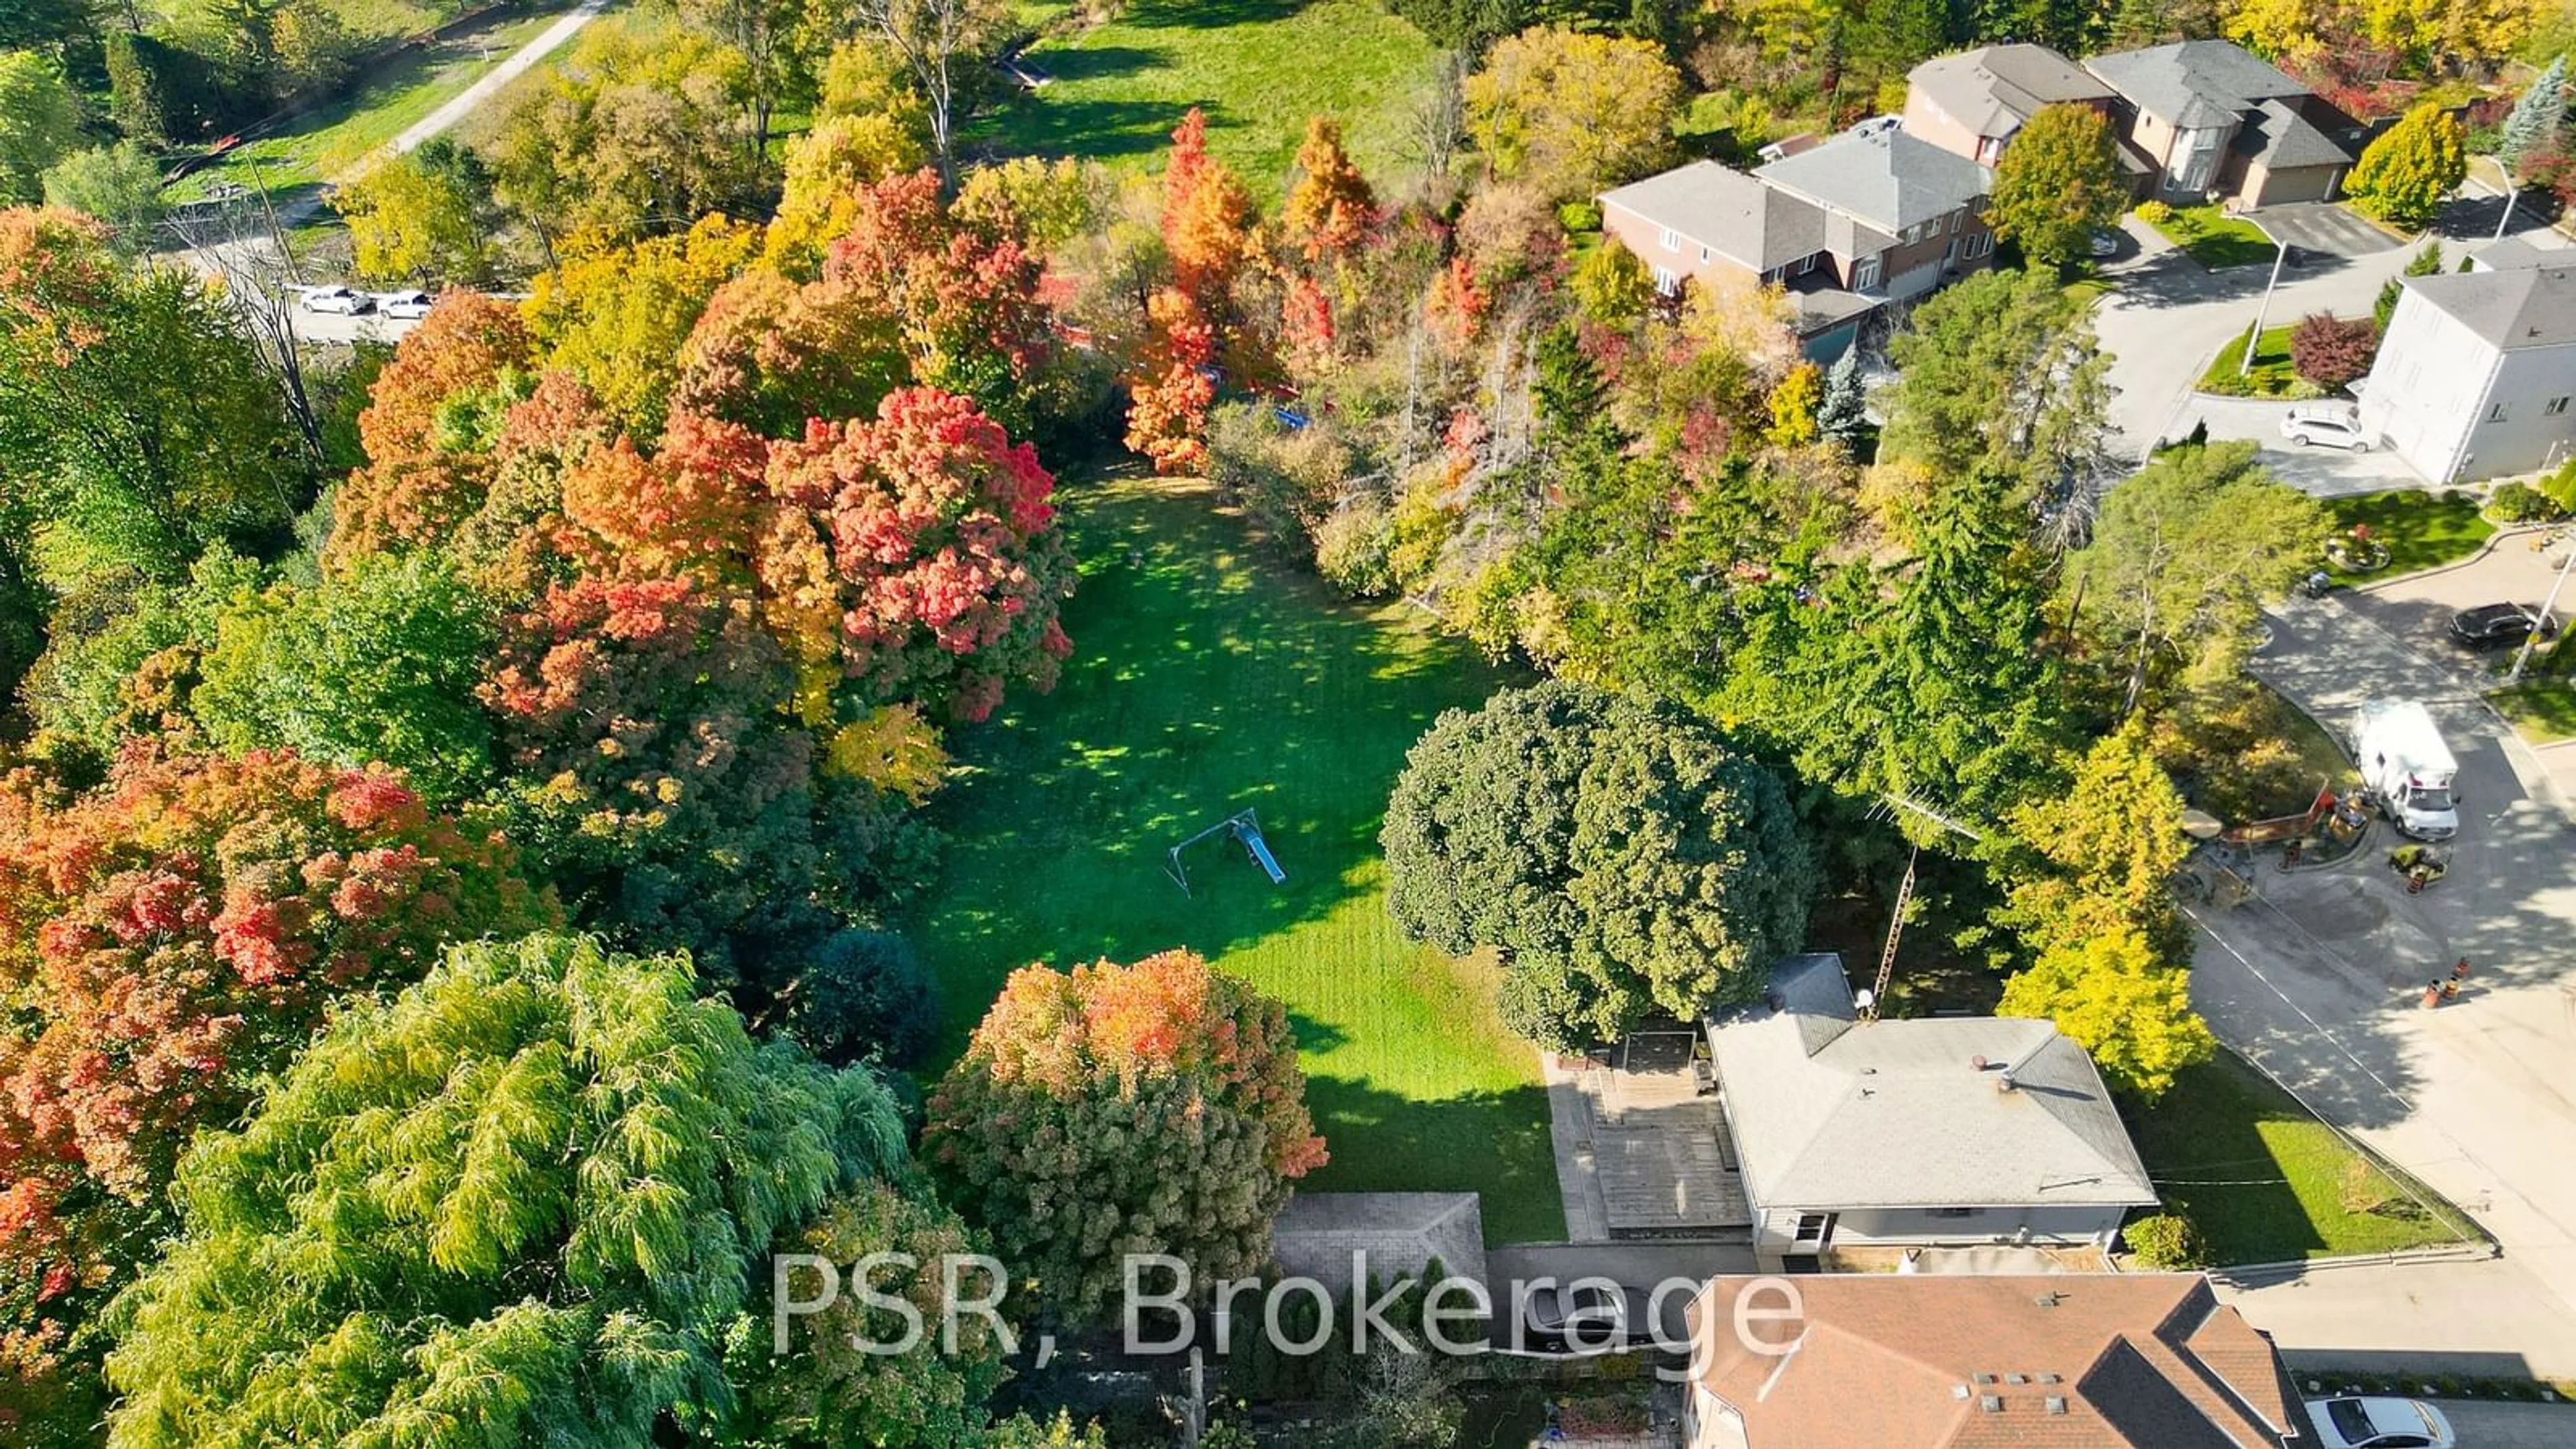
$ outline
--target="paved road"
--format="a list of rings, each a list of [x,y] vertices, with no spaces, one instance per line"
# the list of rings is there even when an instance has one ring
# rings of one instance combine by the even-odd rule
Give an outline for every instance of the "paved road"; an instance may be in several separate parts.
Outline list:
[[[2576,1407],[2564,1404],[2516,1404],[2445,1401],[2439,1405],[2457,1433],[2462,1449],[2565,1449],[2576,1444]]]
[[[2406,896],[2380,862],[2390,842],[2382,825],[2361,852],[2339,864],[2287,875],[2263,869],[2258,901],[2206,917],[2192,995],[2221,1038],[2295,1089],[2314,1106],[2468,1211],[2505,1247],[2497,1277],[2529,1311],[2515,1336],[2536,1370],[2576,1375],[2576,994],[2567,990],[2565,941],[2576,920],[2576,875],[2567,868],[2576,834],[2533,758],[2478,699],[2476,674],[2446,655],[2413,649],[2341,599],[2291,602],[2272,615],[2273,641],[2255,661],[2255,671],[2332,728],[2365,696],[2399,693],[2426,702],[2459,760],[2463,824],[2450,877],[2420,896]],[[2336,1275],[2334,1291],[2353,1294],[2340,1312],[2283,1315],[2284,1347],[2329,1332],[2333,1348],[2441,1349],[2450,1319],[2474,1320],[2483,1288],[2457,1290],[2460,1300],[2436,1312],[2390,1283]],[[2473,962],[2473,988],[2463,1001],[2428,1014],[2414,1005],[2423,985],[2464,954]],[[2259,1304],[2248,1315],[2268,1328]]]
[[[2156,440],[2188,434],[2196,416],[2188,409],[2192,385],[2221,345],[2250,327],[2270,274],[2268,263],[2208,272],[2134,218],[2124,224],[2139,251],[2104,268],[2120,285],[2097,305],[2096,326],[2104,347],[2114,356],[2111,420],[2124,448],[2139,455]],[[2368,313],[2385,281],[2401,272],[2414,248],[2381,237],[2382,249],[2365,251],[2376,232],[2347,217],[2339,223],[2298,208],[2290,228],[2304,246],[2332,245],[2349,254],[2301,249],[2297,264],[2285,270],[2265,317],[2273,326],[2319,310],[2347,316]],[[2498,207],[2495,200],[2472,197],[2447,208],[2437,228],[2450,258],[2493,233]],[[2327,481],[2348,471],[2291,450],[2265,460],[2282,466],[2283,475],[2308,487],[2310,475]],[[2525,212],[2511,232],[2548,247],[2564,241]],[[2268,423],[2225,433],[2213,419],[2214,435],[2249,436],[2277,445]]]

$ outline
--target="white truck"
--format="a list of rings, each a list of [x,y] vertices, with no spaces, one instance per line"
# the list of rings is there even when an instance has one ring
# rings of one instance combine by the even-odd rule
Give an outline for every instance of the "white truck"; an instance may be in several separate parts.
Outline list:
[[[2456,763],[2427,709],[2418,701],[2383,697],[2362,703],[2353,718],[2350,746],[2366,787],[2377,797],[2383,814],[2405,835],[2423,841],[2447,840],[2457,833],[2458,821],[2453,786]]]

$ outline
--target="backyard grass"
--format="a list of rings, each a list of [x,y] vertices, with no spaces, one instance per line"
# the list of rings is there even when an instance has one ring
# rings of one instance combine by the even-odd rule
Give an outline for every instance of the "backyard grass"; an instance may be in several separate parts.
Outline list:
[[[2576,688],[2566,679],[2533,679],[2527,674],[2525,683],[2492,692],[2488,698],[2529,744],[2547,744],[2576,737]]]
[[[2230,1266],[2380,1252],[2474,1237],[2474,1230],[2440,1199],[2362,1154],[2244,1061],[2223,1050],[2211,1063],[2182,1072],[2174,1088],[2151,1109],[2131,1115],[2133,1139],[2169,1209],[2184,1211],[2200,1229],[2214,1264]],[[2429,1211],[2415,1202],[2410,1190],[2432,1206]]]
[[[2292,325],[2268,328],[2260,334],[2251,369],[2239,375],[2244,359],[2245,334],[2239,331],[2216,355],[2197,385],[2199,391],[2228,396],[2274,397],[2318,396],[2319,390],[2298,377],[2292,363],[2289,341]]]
[[[2384,580],[2458,561],[2473,554],[2496,529],[2482,516],[2476,499],[2462,493],[2446,497],[2417,489],[2399,489],[2323,500],[2339,532],[2366,524],[2372,537],[2389,550],[2388,564],[2364,574],[2329,566],[2329,572],[2338,582],[2351,583]]]
[[[570,0],[549,0],[545,4],[513,11],[484,26],[408,52],[362,79],[347,96],[309,112],[285,130],[236,147],[221,163],[201,169],[167,188],[165,199],[175,203],[198,199],[225,181],[249,187],[262,180],[274,198],[309,190],[335,178],[461,92],[561,17]]]
[[[1034,93],[1015,92],[970,130],[968,144],[1004,155],[1085,156],[1128,169],[1147,165],[1167,147],[1169,133],[1193,105],[1207,113],[1212,153],[1232,167],[1265,202],[1278,198],[1309,117],[1329,114],[1343,123],[1348,151],[1383,193],[1410,167],[1404,137],[1413,98],[1428,82],[1435,50],[1420,32],[1369,0],[1135,0],[1118,20],[1033,46],[1026,59],[1053,79]]]
[[[1535,1053],[1496,1020],[1488,964],[1453,961],[1402,939],[1386,914],[1377,833],[1387,793],[1409,747],[1443,708],[1476,705],[1507,678],[1397,606],[1362,608],[1337,601],[1312,577],[1272,559],[1203,485],[1119,477],[1059,494],[1082,562],[1081,589],[1064,614],[1076,651],[1052,695],[1015,694],[994,722],[958,735],[961,776],[934,809],[951,838],[941,882],[911,913],[912,931],[945,993],[943,1061],[955,1055],[1010,971],[1035,960],[1063,965],[1189,946],[1286,1003],[1298,1033],[1312,1107],[1333,1159],[1305,1185],[1328,1190],[1479,1190],[1490,1240],[1559,1240],[1564,1228]],[[1251,806],[1288,882],[1275,889],[1229,838],[1204,841],[1185,857],[1192,895],[1163,874],[1168,846]]]
[[[2164,221],[2149,223],[2204,267],[2212,270],[2272,262],[2276,249],[2261,231],[2248,222],[2225,215],[2216,206],[2174,208]]]

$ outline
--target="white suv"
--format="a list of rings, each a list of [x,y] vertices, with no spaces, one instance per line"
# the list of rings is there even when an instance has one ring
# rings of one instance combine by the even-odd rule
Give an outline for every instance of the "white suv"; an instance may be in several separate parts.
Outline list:
[[[2371,444],[2362,427],[2357,408],[2349,404],[2293,405],[2279,424],[2280,435],[2298,445],[2323,445],[2361,452],[2369,451]]]
[[[356,315],[372,310],[376,306],[374,297],[346,286],[319,286],[306,289],[302,304],[306,310],[316,313],[329,313]]]

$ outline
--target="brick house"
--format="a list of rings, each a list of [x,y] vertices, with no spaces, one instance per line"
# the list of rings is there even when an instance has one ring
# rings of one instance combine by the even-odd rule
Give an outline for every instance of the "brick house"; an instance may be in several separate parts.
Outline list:
[[[2049,48],[2033,44],[2020,43],[1988,46],[1926,60],[1910,72],[1902,123],[1904,131],[1962,157],[1992,166],[2006,143],[2040,109],[2051,104],[2082,104],[2115,118],[2117,95],[2096,76]]]
[[[1915,297],[1960,274],[1992,264],[1993,239],[1982,218],[1992,170],[1899,130],[1869,135],[1847,134],[1745,173],[1702,160],[1603,194],[1603,227],[1643,261],[1667,293],[1691,278],[1707,283],[1755,281],[1783,287],[1797,308],[1796,325],[1810,357],[1829,361],[1850,345],[1862,320],[1884,303]]]
[[[2221,40],[2196,40],[2092,57],[2085,68],[2115,93],[2124,138],[2152,168],[2149,189],[2179,203],[2214,197],[2250,208],[2282,203],[2331,200],[2356,157],[2366,128],[2273,66],[2233,43]]]

